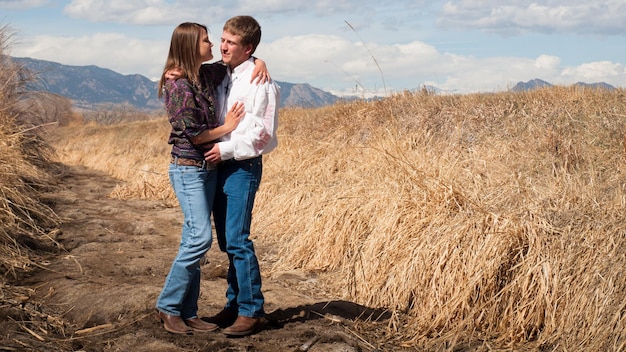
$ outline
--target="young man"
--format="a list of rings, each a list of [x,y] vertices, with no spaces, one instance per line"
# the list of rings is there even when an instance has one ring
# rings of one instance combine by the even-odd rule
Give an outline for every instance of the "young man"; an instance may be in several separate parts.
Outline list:
[[[251,219],[255,196],[262,177],[262,155],[271,152],[277,145],[276,132],[278,125],[279,88],[272,80],[261,84],[252,83],[252,74],[254,67],[253,55],[261,39],[261,27],[252,16],[237,16],[228,20],[224,25],[220,48],[224,64],[228,66],[226,77],[217,90],[220,108],[219,115],[222,122],[228,107],[239,101],[244,103],[246,114],[236,129],[223,137],[214,147],[205,153],[205,160],[218,165],[218,184],[213,209],[214,222],[220,249],[226,252],[229,259],[227,298],[227,302],[223,310],[210,320],[224,328],[224,334],[235,336],[244,336],[255,333],[262,328],[265,322],[264,299],[261,289],[261,277],[259,265],[250,236]]]

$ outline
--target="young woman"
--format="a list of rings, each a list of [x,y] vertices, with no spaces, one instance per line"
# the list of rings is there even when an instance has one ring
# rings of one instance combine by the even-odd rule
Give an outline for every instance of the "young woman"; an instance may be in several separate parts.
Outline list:
[[[206,26],[197,23],[185,22],[176,27],[172,35],[169,52],[160,82],[158,96],[164,98],[165,106],[172,127],[168,143],[172,145],[171,160],[168,173],[184,217],[181,239],[177,253],[156,304],[158,318],[166,331],[178,334],[190,334],[194,331],[211,331],[217,329],[217,325],[203,321],[197,315],[200,286],[200,262],[210,247],[212,239],[211,214],[216,185],[216,167],[205,161],[203,153],[213,145],[213,141],[234,129],[245,114],[243,103],[235,103],[228,112],[224,124],[220,125],[216,112],[215,87],[222,81],[226,71],[225,66],[219,63],[204,65],[200,73],[201,64],[212,59],[212,47]],[[166,72],[175,68],[182,74],[176,79],[166,79]],[[257,60],[256,66],[261,68],[258,77],[267,77],[264,61]]]

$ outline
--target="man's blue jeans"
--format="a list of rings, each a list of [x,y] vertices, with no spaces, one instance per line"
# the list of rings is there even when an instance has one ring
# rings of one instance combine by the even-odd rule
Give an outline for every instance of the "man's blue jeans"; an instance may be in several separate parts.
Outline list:
[[[210,248],[212,239],[211,212],[215,194],[217,175],[215,170],[208,170],[193,166],[184,166],[170,164],[169,177],[184,216],[181,239],[177,255],[174,260],[156,305],[157,309],[168,314],[188,319],[197,317],[201,270],[200,261]]]
[[[255,198],[262,176],[262,157],[240,161],[229,160],[218,164],[218,178],[213,213],[218,242],[221,250],[227,253],[229,260],[229,267],[227,279],[228,287],[226,294],[227,301],[225,309],[237,311],[238,315],[257,318],[265,315],[264,308],[264,299],[261,289],[261,278],[259,265],[250,236],[251,218]]]

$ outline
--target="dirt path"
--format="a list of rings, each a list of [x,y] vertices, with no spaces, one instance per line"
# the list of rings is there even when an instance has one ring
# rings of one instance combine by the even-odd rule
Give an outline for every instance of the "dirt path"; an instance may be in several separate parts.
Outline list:
[[[154,317],[154,304],[177,248],[181,224],[181,215],[178,207],[168,207],[156,201],[133,200],[123,201],[107,197],[118,181],[98,172],[80,167],[70,167],[60,190],[51,195],[57,212],[64,220],[58,240],[66,250],[45,261],[45,270],[39,270],[28,277],[20,278],[19,286],[27,288],[31,294],[29,299],[48,320],[57,319],[62,322],[62,331],[53,332],[26,322],[17,322],[0,336],[0,351],[32,350],[67,351],[270,351],[372,351],[376,344],[365,336],[375,336],[376,329],[384,329],[386,314],[348,302],[332,300],[320,293],[315,277],[296,272],[265,274],[263,284],[269,323],[266,329],[255,335],[242,338],[228,338],[220,332],[197,333],[192,336],[181,336],[165,333]],[[203,268],[202,295],[199,303],[201,316],[209,316],[218,312],[224,303],[226,256],[214,245]],[[262,271],[267,273],[275,254],[257,242]],[[354,321],[374,316],[378,322]]]

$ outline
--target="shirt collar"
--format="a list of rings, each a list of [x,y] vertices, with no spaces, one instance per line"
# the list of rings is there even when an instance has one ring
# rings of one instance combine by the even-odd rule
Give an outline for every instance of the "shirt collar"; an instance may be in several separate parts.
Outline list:
[[[236,77],[248,69],[249,65],[254,65],[254,57],[251,57],[233,69],[231,70],[229,66],[228,73],[231,77],[231,79],[236,79]]]

